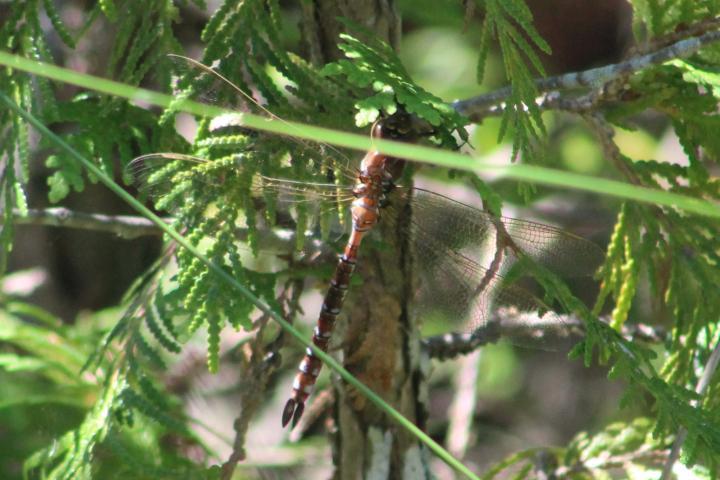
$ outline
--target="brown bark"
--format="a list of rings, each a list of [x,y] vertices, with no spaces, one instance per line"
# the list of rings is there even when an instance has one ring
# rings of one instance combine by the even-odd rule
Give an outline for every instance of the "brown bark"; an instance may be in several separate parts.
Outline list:
[[[362,285],[352,286],[338,323],[333,345],[341,351],[345,367],[410,420],[422,426],[425,414],[418,401],[420,384],[419,335],[415,319],[410,310],[412,260],[409,251],[409,238],[385,226],[396,222],[384,222],[383,217],[375,228],[380,231],[387,248],[373,249],[373,242],[364,242],[360,250],[356,275],[362,279]],[[334,479],[372,478],[377,479],[420,479],[429,476],[425,452],[415,439],[366,399],[342,381],[337,379],[334,410],[335,434],[332,439],[335,465]],[[336,20],[338,16],[346,17],[373,31],[395,48],[399,44],[400,20],[392,1],[318,1],[303,3],[303,34],[308,56],[316,66],[340,57],[340,53],[336,46],[339,33],[346,29]]]

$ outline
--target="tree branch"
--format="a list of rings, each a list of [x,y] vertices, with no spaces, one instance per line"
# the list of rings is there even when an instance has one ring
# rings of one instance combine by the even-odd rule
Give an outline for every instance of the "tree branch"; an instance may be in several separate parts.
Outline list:
[[[467,354],[486,344],[494,343],[503,338],[511,340],[522,340],[526,344],[547,342],[548,337],[561,339],[581,336],[584,330],[584,324],[577,316],[570,314],[557,314],[550,316],[539,317],[537,313],[520,312],[516,309],[503,307],[496,310],[486,324],[471,333],[462,334],[458,333],[452,333],[430,337],[423,340],[422,346],[429,357],[444,360]],[[627,338],[655,343],[664,341],[667,333],[661,328],[641,324],[624,326],[620,333]],[[601,321],[607,322],[608,318],[600,318]]]
[[[713,19],[701,23],[704,29],[713,28],[713,30],[681,40],[650,53],[638,55],[621,62],[578,72],[573,72],[557,76],[536,79],[535,84],[539,92],[545,92],[583,88],[599,89],[609,82],[623,78],[650,66],[661,64],[672,59],[689,57],[704,46],[720,40],[720,30],[716,30],[720,19]],[[490,115],[497,115],[505,109],[504,101],[511,95],[512,87],[508,86],[495,91],[468,99],[454,102],[453,107],[460,113],[475,121]],[[573,111],[584,110],[597,103],[598,98],[588,97],[569,96],[555,92],[539,96],[536,102],[539,107],[547,109],[553,108]],[[697,28],[687,30],[692,34],[696,33]]]
[[[22,215],[19,210],[13,209],[14,222],[19,225],[36,225],[82,229],[112,233],[126,239],[130,239],[150,235],[157,236],[162,233],[151,221],[142,217],[119,215],[92,214],[74,211],[63,207],[44,209],[29,209],[26,215]]]
[[[149,220],[142,217],[135,216],[94,214],[74,211],[63,207],[44,209],[29,209],[27,215],[23,215],[19,210],[13,209],[14,224],[72,228],[112,233],[126,239],[133,239],[143,236],[160,236],[162,232],[156,225]],[[287,253],[294,251],[296,242],[295,237],[295,232],[290,229],[276,229],[261,230],[258,240],[263,246],[263,251],[271,252],[276,251]],[[304,253],[313,259],[332,252],[324,243],[309,232],[306,236]],[[236,238],[241,241],[247,240],[248,229],[236,228]],[[172,217],[163,219],[167,222],[172,222]]]
[[[604,155],[627,180],[636,185],[642,185],[641,181],[636,174],[628,165],[626,161],[623,157],[618,146],[614,141],[615,131],[600,112],[589,112],[584,118],[591,128],[597,135],[602,147]]]

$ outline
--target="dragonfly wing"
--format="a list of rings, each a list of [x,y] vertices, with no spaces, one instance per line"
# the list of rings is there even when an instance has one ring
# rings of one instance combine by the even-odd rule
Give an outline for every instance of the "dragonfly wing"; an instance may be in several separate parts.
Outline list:
[[[236,71],[222,71],[226,64],[233,64],[235,68],[239,68],[232,62],[220,63],[217,68],[207,66],[195,60],[179,55],[168,55],[169,59],[177,76],[178,99],[192,99],[200,102],[223,107],[229,110],[244,112],[252,112],[287,125],[291,131],[297,128],[285,121],[283,117],[291,118],[291,114],[306,110],[307,114],[295,119],[306,121],[315,116],[317,107],[309,105],[305,107],[299,99],[292,98],[288,92],[275,89],[264,93],[271,98],[262,98],[258,91],[251,88],[244,80],[244,76],[248,72]],[[346,153],[328,144],[313,142],[291,137],[274,137],[277,141],[273,148],[278,149],[282,143],[292,145],[291,154],[299,162],[323,164],[325,168],[331,169],[335,177],[353,181],[356,176],[353,166],[356,162],[348,157]],[[241,128],[246,134],[238,115],[228,114],[213,121],[210,130],[230,127]],[[267,102],[268,107],[262,103]]]
[[[175,87],[182,98],[186,99],[190,98],[199,102],[223,107],[229,110],[250,111],[249,105],[260,106],[260,102],[252,96],[251,89],[241,81],[242,77],[238,75],[233,75],[233,81],[217,69],[205,65],[193,59],[180,55],[170,54],[166,56],[171,65],[175,76]]]
[[[451,330],[473,332],[489,326],[499,307],[516,310],[515,327],[526,323],[523,333],[534,332],[529,338],[512,338],[513,343],[530,344],[535,347],[543,345],[541,330],[549,326],[564,328],[565,321],[534,295],[525,289],[508,284],[502,273],[520,256],[527,256],[560,273],[587,274],[592,272],[596,265],[571,268],[577,262],[588,261],[599,262],[602,253],[590,242],[558,229],[537,223],[507,218],[496,218],[487,213],[432,192],[421,190],[409,190],[400,194],[412,195],[410,221],[405,220],[402,224],[409,225],[418,277],[417,300],[422,312],[435,312]],[[569,244],[575,248],[568,254],[580,253],[582,258],[566,260],[564,256],[556,254],[553,233],[560,236],[559,244]],[[512,243],[507,242],[508,235]]]
[[[521,322],[528,322],[541,317],[546,325],[562,322],[560,318],[540,299],[525,289],[508,283],[501,273],[502,267],[508,263],[508,253],[506,249],[497,249],[494,238],[487,238],[485,251],[477,254],[471,252],[448,249],[443,243],[428,236],[422,225],[413,220],[412,225],[413,244],[416,270],[420,279],[417,291],[417,300],[423,312],[434,312],[443,317],[443,321],[453,330],[471,333],[490,327],[498,308],[509,308],[518,312],[517,320]],[[510,339],[516,343],[525,339]],[[537,346],[533,340],[533,346]]]
[[[482,245],[486,238],[493,235],[497,232],[506,233],[522,255],[528,256],[534,261],[564,277],[574,277],[591,276],[604,259],[604,252],[596,244],[562,229],[536,222],[506,217],[496,217],[491,214],[434,192],[421,189],[413,189],[413,213],[426,228],[432,230],[440,229],[446,233],[441,237],[444,244],[456,248],[464,248],[474,245]]]
[[[345,212],[354,197],[351,188],[333,184],[314,183],[268,177],[256,172],[252,168],[245,172],[242,154],[215,160],[174,153],[160,153],[141,156],[131,162],[126,171],[136,188],[151,198],[158,209],[178,214],[186,210],[189,205],[197,206],[201,211],[216,210],[216,206],[228,202],[253,202],[251,211],[264,211],[271,224],[293,229],[297,228],[306,231],[318,226],[325,235],[336,232],[344,227],[336,219],[348,217]]]
[[[214,188],[221,184],[223,176],[206,173],[212,163],[205,159],[189,155],[174,153],[155,153],[141,156],[136,158],[129,163],[125,170],[125,176],[133,186],[145,196],[149,198],[159,210],[166,210],[174,213],[186,202],[190,201],[193,191],[205,191],[209,188]]]

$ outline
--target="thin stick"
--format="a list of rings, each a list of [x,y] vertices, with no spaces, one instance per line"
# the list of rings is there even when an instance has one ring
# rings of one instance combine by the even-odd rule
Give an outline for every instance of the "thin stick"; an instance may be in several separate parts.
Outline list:
[[[701,35],[684,39],[650,53],[636,56],[621,62],[578,72],[574,72],[552,77],[535,79],[535,85],[539,92],[547,92],[553,90],[568,90],[582,88],[598,88],[611,81],[624,77],[653,65],[657,65],[673,59],[689,57],[704,46],[720,40],[720,30],[712,30]],[[487,116],[491,112],[497,113],[499,105],[511,95],[512,87],[508,86],[489,93],[464,100],[454,102],[453,107],[460,113],[474,120]],[[541,96],[538,100],[542,106],[545,102]],[[558,101],[556,96],[553,101]]]
[[[134,216],[95,214],[74,211],[66,208],[61,207],[45,209],[28,209],[27,214],[23,214],[17,209],[13,209],[14,222],[18,225],[36,225],[82,229],[112,233],[126,239],[132,239],[147,235],[158,236],[163,232],[152,222],[142,217]]]
[[[439,335],[423,339],[422,347],[431,358],[444,360],[467,354],[486,344],[497,342],[500,338],[515,339],[529,339],[536,338],[540,341],[549,337],[553,339],[578,338],[582,335],[584,324],[579,318],[571,314],[556,314],[549,320],[534,313],[520,312],[512,308],[499,308],[494,312],[488,322],[471,333],[464,334],[454,333]],[[667,336],[662,329],[644,324],[624,325],[620,333],[627,338],[653,343],[663,342]],[[607,323],[609,318],[601,318],[600,320]]]

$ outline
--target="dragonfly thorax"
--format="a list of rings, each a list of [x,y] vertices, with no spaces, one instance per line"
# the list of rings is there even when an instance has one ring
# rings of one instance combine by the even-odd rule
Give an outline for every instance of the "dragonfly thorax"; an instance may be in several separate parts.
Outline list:
[[[379,198],[374,198],[370,196],[364,196],[356,199],[352,202],[351,210],[353,225],[353,229],[360,232],[366,231],[372,228],[377,222],[379,218]]]
[[[360,180],[364,183],[373,182],[380,183],[387,176],[385,168],[386,156],[377,151],[371,151],[366,154],[361,163],[360,168]]]

